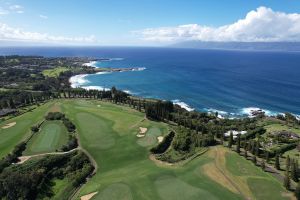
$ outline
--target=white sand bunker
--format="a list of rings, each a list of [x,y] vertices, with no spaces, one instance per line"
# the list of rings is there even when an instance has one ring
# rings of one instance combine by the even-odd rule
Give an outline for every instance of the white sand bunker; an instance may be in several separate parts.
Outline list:
[[[12,122],[10,123],[9,123],[3,126],[2,129],[5,129],[13,127],[15,124],[16,126],[16,122]]]
[[[32,156],[22,156],[18,158],[19,160],[20,161],[16,164],[21,164],[30,159]]]
[[[81,197],[80,200],[90,200],[93,196],[97,194],[99,192],[95,192],[88,194]]]
[[[140,131],[137,135],[137,137],[141,138],[139,137],[145,137],[146,133],[148,129],[143,127],[139,127]]]
[[[162,136],[158,136],[157,139],[158,139],[158,143],[161,143],[163,141],[164,137]]]

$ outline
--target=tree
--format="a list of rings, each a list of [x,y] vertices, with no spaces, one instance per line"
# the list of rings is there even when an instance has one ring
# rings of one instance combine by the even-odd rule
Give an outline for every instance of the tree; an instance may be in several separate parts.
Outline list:
[[[269,151],[265,151],[265,158],[267,163],[269,163],[270,159]]]
[[[10,98],[9,101],[9,105],[11,109],[15,109],[16,107],[14,102],[12,98]]]
[[[286,159],[286,171],[289,171],[290,169],[290,165],[291,163],[289,155],[288,155]]]
[[[298,176],[297,164],[296,164],[295,160],[291,160],[291,179],[295,181],[296,182],[298,182],[299,181]]]
[[[275,168],[278,170],[280,170],[280,164],[279,159],[279,155],[280,154],[276,153],[275,160]]]
[[[285,172],[284,183],[284,187],[288,190],[290,190],[290,186],[291,186],[290,180],[289,171],[287,171]]]
[[[233,134],[231,130],[228,144],[229,149],[230,148],[231,148],[233,144]]]
[[[261,167],[264,172],[265,170],[265,166],[266,168],[265,162],[266,161],[262,159],[261,163]]]
[[[258,156],[259,156],[259,141],[256,142],[255,151],[255,155]]]
[[[247,159],[248,156],[247,151],[245,148],[244,157]]]
[[[253,156],[252,161],[256,166],[257,160],[256,156]]]
[[[237,139],[236,152],[239,153],[240,153],[240,134],[237,135]]]
[[[297,185],[294,193],[297,200],[300,200],[300,181]]]

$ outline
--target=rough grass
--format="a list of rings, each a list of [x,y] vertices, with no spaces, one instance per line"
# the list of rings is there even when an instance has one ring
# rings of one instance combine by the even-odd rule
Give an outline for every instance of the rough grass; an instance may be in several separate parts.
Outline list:
[[[43,72],[42,72],[44,76],[53,77],[58,77],[61,72],[63,72],[71,70],[66,67],[56,67],[58,68],[44,70]]]
[[[26,149],[23,154],[26,155],[32,155],[42,153],[55,152],[55,151],[60,149],[63,145],[67,143],[68,139],[68,134],[69,134],[66,129],[66,128],[61,121],[47,121],[43,123],[44,124],[40,127],[40,131],[36,133],[35,134],[30,140],[27,145]]]
[[[30,130],[31,126],[35,125],[42,121],[44,116],[48,111],[51,106],[52,106],[53,102],[52,102],[44,104],[38,107],[34,110],[26,113],[17,117],[11,119],[0,123],[0,127],[1,127],[8,123],[15,122],[16,122],[16,125],[12,127],[5,129],[0,129],[0,159],[5,156],[10,152],[13,150],[14,146],[15,146],[23,140],[30,136],[31,132]]]

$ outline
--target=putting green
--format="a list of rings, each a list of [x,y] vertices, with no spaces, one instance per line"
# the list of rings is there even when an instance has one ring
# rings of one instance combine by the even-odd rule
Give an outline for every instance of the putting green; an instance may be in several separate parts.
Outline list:
[[[129,186],[125,184],[121,183],[117,183],[110,185],[107,187],[93,199],[97,200],[131,200],[133,199],[131,191]]]
[[[61,121],[45,121],[40,128],[40,131],[36,133],[35,134],[30,140],[27,145],[27,147],[23,154],[26,155],[32,155],[42,153],[55,152],[55,151],[60,149],[63,145],[67,143],[68,139],[68,133],[66,128]]]
[[[10,152],[12,151],[15,146],[23,140],[30,136],[31,132],[30,127],[39,123],[43,120],[44,116],[52,106],[54,102],[55,101],[53,101],[40,106],[35,109],[24,114],[6,121],[0,123],[0,154],[0,159],[5,156]],[[12,122],[16,122],[16,124],[10,128],[4,129],[1,128],[2,127],[7,124]]]

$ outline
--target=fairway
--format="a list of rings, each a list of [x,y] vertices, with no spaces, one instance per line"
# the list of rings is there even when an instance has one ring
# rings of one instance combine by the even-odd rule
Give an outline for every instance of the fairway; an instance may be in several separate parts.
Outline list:
[[[63,145],[67,143],[68,139],[68,133],[66,129],[66,128],[61,121],[45,121],[40,128],[40,131],[36,133],[35,134],[30,140],[27,145],[27,147],[23,154],[24,155],[32,155],[42,153],[55,152],[55,151],[60,149]]]
[[[64,72],[69,70],[68,68],[64,67],[56,67],[58,68],[44,70],[43,73],[44,76],[53,77],[58,77],[61,72]]]
[[[256,199],[260,200],[269,199],[290,199],[285,190],[276,179],[240,156],[224,147],[220,146],[210,147],[207,152],[185,164],[171,166],[155,162],[149,159],[149,149],[158,143],[157,137],[167,135],[172,129],[165,123],[151,121],[145,118],[144,114],[128,107],[94,100],[65,99],[48,103],[31,112],[1,124],[2,125],[16,121],[15,125],[5,130],[5,134],[15,134],[13,130],[19,129],[13,141],[19,141],[30,133],[30,126],[42,121],[47,112],[53,110],[60,110],[76,125],[81,147],[87,151],[97,164],[97,173],[88,180],[79,191],[76,198],[92,193],[97,192],[91,199],[98,200],[141,200],[151,200],[155,199],[166,200],[180,200],[184,199],[193,200],[205,199],[220,200]],[[68,134],[61,121],[45,121],[40,130],[30,141],[24,154],[29,155],[47,152],[54,152],[67,142]],[[140,127],[148,128],[144,138],[135,136],[140,132]],[[58,192],[62,181],[57,181],[57,185],[53,189]],[[11,142],[11,149],[17,142]],[[0,136],[5,139],[4,134],[1,132]]]
[[[54,102],[50,102],[40,106],[35,109],[17,117],[15,117],[7,121],[3,122],[0,123],[0,127],[2,127],[9,123],[11,123],[15,122],[17,123],[13,126],[9,128],[5,129],[0,128],[0,158],[6,156],[9,152],[13,150],[14,146],[15,146],[22,141],[29,137],[31,133],[31,129],[30,131],[31,126],[35,125],[43,121],[44,117],[44,116],[52,106]]]

